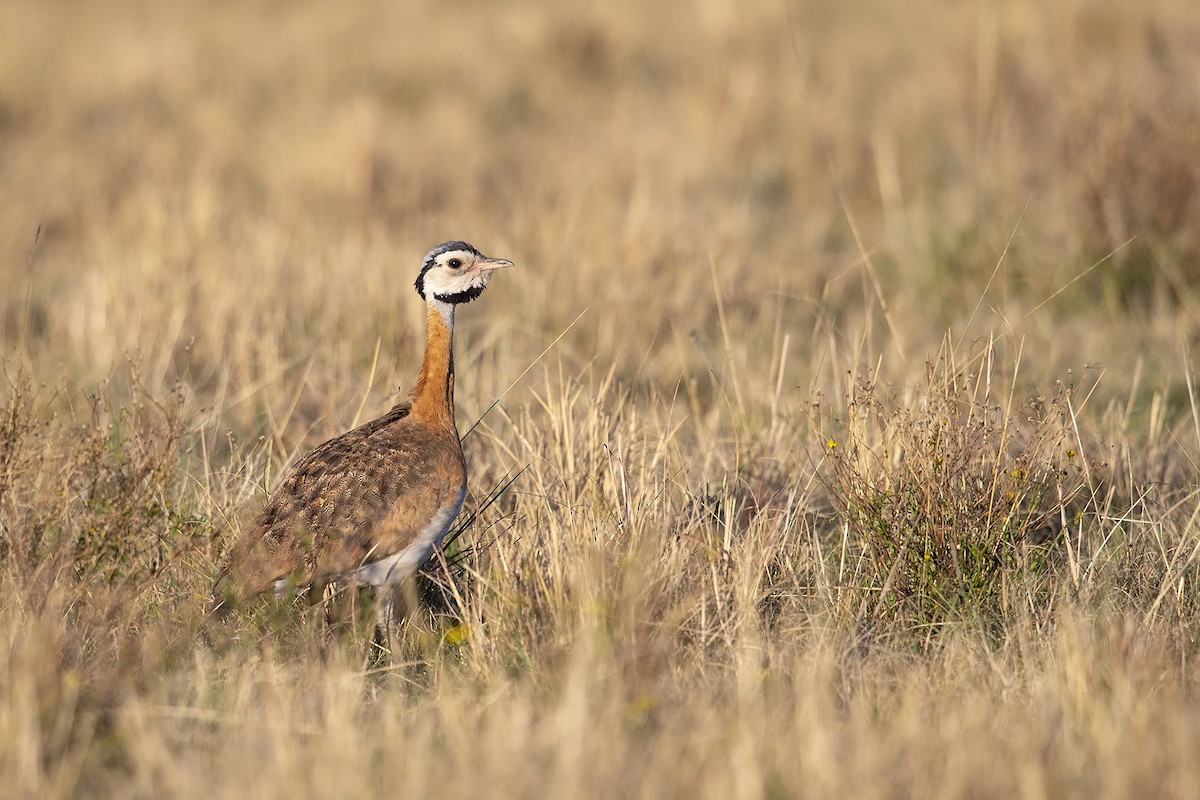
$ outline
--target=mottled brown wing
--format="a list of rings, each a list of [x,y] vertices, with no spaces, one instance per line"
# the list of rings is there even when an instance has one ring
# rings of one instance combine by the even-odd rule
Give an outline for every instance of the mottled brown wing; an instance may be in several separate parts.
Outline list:
[[[457,435],[453,430],[430,429],[409,415],[410,406],[405,402],[380,418],[319,445],[293,467],[235,551],[224,573],[237,585],[238,593],[248,595],[264,591],[280,578],[289,577],[301,586],[319,575],[333,577],[403,549],[440,509],[452,501],[466,476]]]

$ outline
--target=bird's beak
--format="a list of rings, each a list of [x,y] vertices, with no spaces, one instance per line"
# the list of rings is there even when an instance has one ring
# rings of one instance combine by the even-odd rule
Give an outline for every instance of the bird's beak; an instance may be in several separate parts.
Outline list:
[[[488,271],[512,267],[514,266],[513,262],[506,259],[492,258],[484,258],[474,263],[468,270],[468,272],[477,271]]]

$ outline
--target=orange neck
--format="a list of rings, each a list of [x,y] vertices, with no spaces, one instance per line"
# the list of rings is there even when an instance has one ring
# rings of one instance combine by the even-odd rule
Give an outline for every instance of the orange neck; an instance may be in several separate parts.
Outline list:
[[[454,305],[432,301],[427,304],[427,333],[425,354],[418,379],[410,394],[412,405],[412,415],[431,424],[441,424],[455,430],[453,397],[454,381],[452,341],[454,317]]]

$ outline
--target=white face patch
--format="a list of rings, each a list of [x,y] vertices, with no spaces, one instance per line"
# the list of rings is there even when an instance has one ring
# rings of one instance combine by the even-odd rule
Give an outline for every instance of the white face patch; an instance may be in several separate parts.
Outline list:
[[[471,271],[471,267],[478,259],[477,255],[468,251],[454,250],[443,253],[436,257],[434,265],[424,272],[423,283],[424,295],[426,299],[459,297],[464,294],[476,294],[484,289],[491,278],[492,271],[484,269]]]

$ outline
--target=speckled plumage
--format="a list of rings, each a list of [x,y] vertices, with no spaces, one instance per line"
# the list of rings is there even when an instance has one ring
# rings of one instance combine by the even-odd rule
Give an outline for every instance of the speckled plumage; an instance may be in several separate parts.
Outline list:
[[[267,591],[282,577],[302,586],[319,577],[330,581],[344,578],[363,565],[405,549],[438,511],[451,503],[466,480],[465,463],[454,427],[428,426],[412,415],[412,403],[404,402],[383,416],[319,445],[296,464],[273,494],[236,551],[230,565],[236,567],[238,581],[249,594]]]

